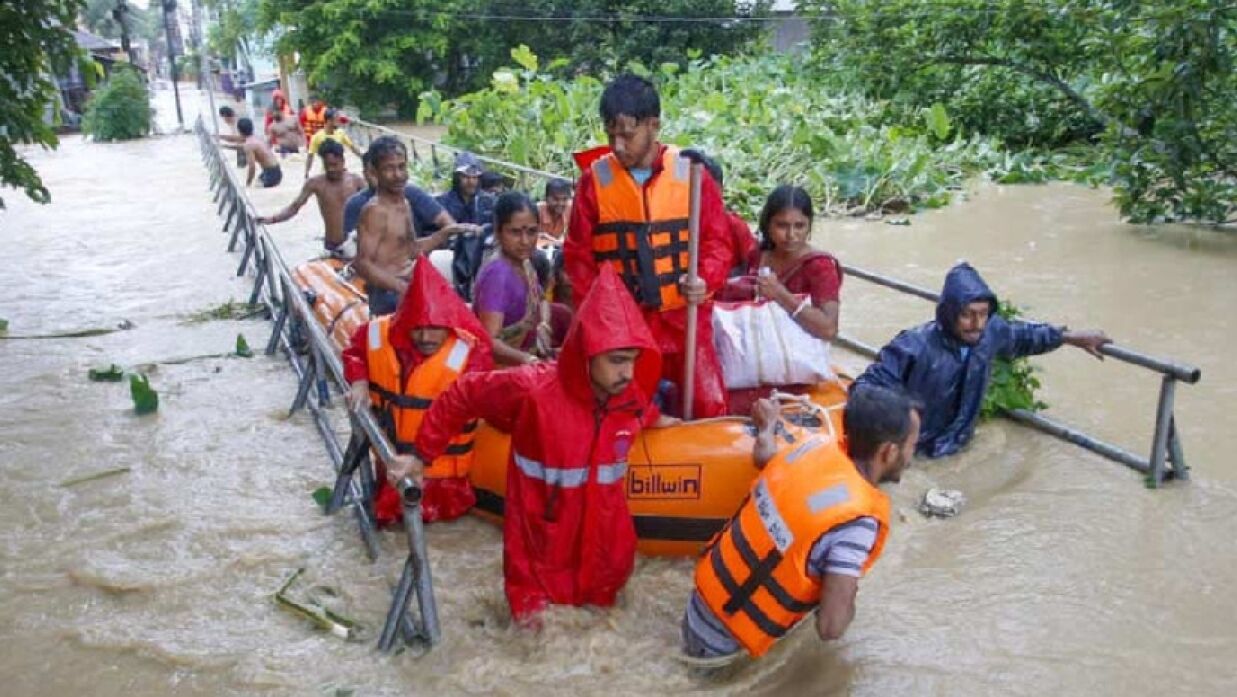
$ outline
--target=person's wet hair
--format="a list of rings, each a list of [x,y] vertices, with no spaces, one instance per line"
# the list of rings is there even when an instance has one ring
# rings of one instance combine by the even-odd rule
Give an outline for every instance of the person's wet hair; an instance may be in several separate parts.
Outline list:
[[[336,118],[339,114],[337,109],[332,107],[333,108],[327,108],[325,112],[324,117],[328,121]]]
[[[229,118],[235,116],[235,112],[230,106],[224,105],[219,108],[218,112],[221,117]]]
[[[507,191],[497,197],[494,207],[494,232],[498,233],[504,225],[508,223],[515,214],[526,210],[536,216],[536,208],[532,201],[525,193],[518,191]]]
[[[242,135],[249,136],[253,135],[254,127],[252,120],[247,117],[242,117],[236,123],[237,131]]]
[[[795,209],[802,213],[809,220],[809,226],[814,217],[814,213],[811,198],[807,191],[801,187],[785,184],[775,188],[768,197],[761,211],[758,221],[758,231],[761,237],[760,249],[765,250],[773,250],[773,245],[768,230],[772,217],[785,210]]]
[[[505,185],[505,178],[500,173],[491,171],[485,171],[480,175],[479,182],[479,187],[484,190],[488,190],[496,187]]]
[[[572,194],[572,184],[565,179],[559,178],[555,178],[548,180],[545,186],[545,198],[557,195],[570,197]]]
[[[324,160],[328,155],[332,155],[344,158],[344,149],[342,144],[332,139],[327,139],[318,147],[318,155]]]
[[[702,151],[697,149],[685,149],[679,154],[694,163],[702,164],[719,187],[723,187],[723,169],[719,162]]]
[[[638,121],[651,117],[660,117],[660,98],[653,83],[647,79],[630,73],[625,73],[617,77],[606,86],[601,97],[599,111],[603,124],[611,124],[621,116],[628,116]]]
[[[399,154],[403,155],[407,158],[407,150],[404,144],[395,136],[385,135],[374,139],[370,144],[365,154],[368,164],[372,167],[379,167],[383,158]]]
[[[856,461],[869,461],[884,443],[893,443],[900,446],[907,436],[912,426],[911,411],[920,409],[919,405],[900,389],[869,385],[856,385],[849,391],[843,414],[843,426],[850,458]]]

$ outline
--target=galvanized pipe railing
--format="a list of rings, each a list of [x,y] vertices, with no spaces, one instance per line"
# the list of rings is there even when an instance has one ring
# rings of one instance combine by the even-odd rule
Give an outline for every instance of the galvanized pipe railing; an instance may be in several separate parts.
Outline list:
[[[344,465],[344,455],[322,408],[329,399],[321,371],[342,391],[347,389],[341,361],[328,337],[315,320],[312,309],[292,277],[291,271],[265,227],[257,222],[257,214],[235,175],[227,165],[199,116],[195,127],[217,201],[221,199],[231,207],[224,229],[234,225],[230,248],[240,239],[246,245],[238,275],[246,273],[249,260],[253,259],[256,275],[251,301],[265,304],[276,326],[267,350],[270,354],[281,344],[302,382],[297,401],[303,401],[312,413],[337,471]],[[423,532],[420,522],[420,488],[406,485],[402,487],[407,511],[414,513],[416,520],[407,527],[410,549],[400,587],[411,586],[418,598],[422,623],[418,629],[407,615],[406,608],[411,598],[406,588],[394,598],[389,616],[398,616],[397,623],[407,639],[422,638],[432,645],[441,639]],[[367,442],[385,462],[392,462],[396,456],[395,450],[369,410],[349,411],[354,436]],[[377,557],[377,546],[372,537],[372,525],[364,510],[366,493],[363,487],[352,491],[363,538],[372,558]],[[311,352],[303,367],[289,337],[291,330],[285,321],[292,315],[299,320],[297,327],[306,333]],[[302,393],[315,378],[320,384],[319,405]],[[391,640],[388,636],[383,649],[389,650]]]
[[[444,144],[435,140],[400,132],[385,126],[365,121],[356,116],[348,114],[348,123],[343,127],[355,141],[366,145],[374,139],[374,133],[393,136],[409,143],[414,157],[420,157],[417,153],[417,144],[429,149],[436,173],[442,170],[437,154],[440,149],[452,155],[466,149]],[[561,177],[561,175],[486,155],[473,153],[482,162],[494,168],[510,171],[519,175],[517,181],[519,188],[528,190],[528,179],[550,180]]]
[[[1100,352],[1119,361],[1158,373],[1163,376],[1156,414],[1156,423],[1149,457],[1141,457],[1118,446],[1103,441],[1065,424],[1028,410],[1009,410],[1004,412],[1009,418],[1128,466],[1146,475],[1148,486],[1154,488],[1167,479],[1188,479],[1188,471],[1176,426],[1174,410],[1175,386],[1178,381],[1194,385],[1201,377],[1201,370],[1194,366],[1155,357],[1111,342],[1101,347]],[[848,264],[842,264],[843,269],[847,275],[933,302],[939,302],[939,294],[928,289]],[[839,335],[835,342],[867,357],[876,358],[877,348],[850,337]]]

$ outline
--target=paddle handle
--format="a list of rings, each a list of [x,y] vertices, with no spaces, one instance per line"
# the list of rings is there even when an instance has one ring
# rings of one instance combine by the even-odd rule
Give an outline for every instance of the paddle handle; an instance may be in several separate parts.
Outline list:
[[[688,252],[688,268],[687,277],[689,282],[695,282],[698,278],[700,230],[701,191],[703,167],[700,163],[694,163],[690,166],[689,183]],[[696,304],[689,301],[686,308],[686,331],[684,363],[684,372],[682,383],[683,419],[689,420],[693,419],[695,376],[695,363],[697,338],[697,324],[698,308]]]

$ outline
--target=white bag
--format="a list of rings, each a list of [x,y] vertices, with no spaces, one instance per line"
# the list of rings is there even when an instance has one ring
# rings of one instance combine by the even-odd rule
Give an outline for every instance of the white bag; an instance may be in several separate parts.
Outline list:
[[[763,386],[810,384],[835,379],[830,367],[829,343],[808,334],[778,303],[768,300],[740,302],[715,302],[713,310],[714,343],[722,369],[725,386],[729,389],[742,389]]]

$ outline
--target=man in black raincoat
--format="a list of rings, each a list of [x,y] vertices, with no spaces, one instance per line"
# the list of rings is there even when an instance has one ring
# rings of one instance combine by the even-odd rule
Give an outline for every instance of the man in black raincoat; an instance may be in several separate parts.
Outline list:
[[[1099,347],[1111,341],[1103,332],[1077,332],[1047,324],[1006,320],[996,314],[997,299],[975,269],[963,261],[948,271],[936,312],[936,320],[903,331],[882,348],[875,362],[856,380],[855,385],[901,386],[925,405],[916,453],[933,458],[954,454],[970,442],[989,380],[992,361],[997,357],[1014,358],[1051,352],[1064,343],[1077,346],[1100,358]]]

